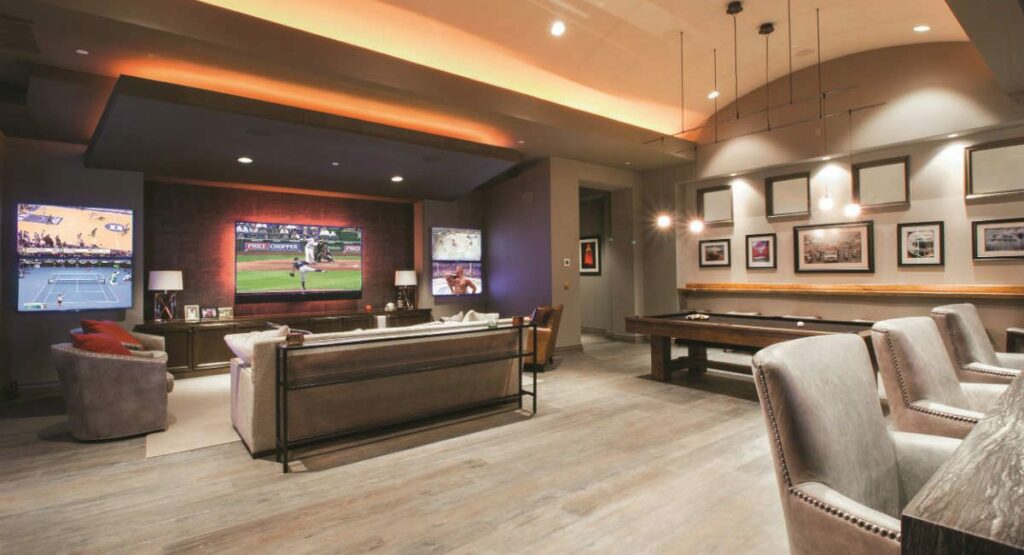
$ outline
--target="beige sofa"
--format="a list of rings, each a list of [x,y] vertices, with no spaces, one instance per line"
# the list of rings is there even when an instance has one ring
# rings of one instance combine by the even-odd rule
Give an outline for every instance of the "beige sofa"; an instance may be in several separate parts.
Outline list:
[[[378,371],[382,377],[294,391],[289,394],[289,440],[294,440],[330,433],[353,432],[400,423],[456,410],[496,403],[519,392],[517,359],[511,359],[422,372],[387,375],[392,369],[405,365],[449,361],[453,358],[513,352],[518,348],[518,332],[514,330],[488,333],[447,336],[438,334],[458,330],[487,330],[487,322],[439,324],[434,323],[408,327],[307,335],[305,343],[333,340],[351,340],[344,344],[322,349],[289,352],[289,371],[291,380],[344,375],[372,375]],[[276,348],[283,338],[255,341],[251,364],[235,357],[231,362],[231,414],[234,427],[247,448],[255,457],[274,451],[276,440]],[[427,335],[413,339],[409,335]]]

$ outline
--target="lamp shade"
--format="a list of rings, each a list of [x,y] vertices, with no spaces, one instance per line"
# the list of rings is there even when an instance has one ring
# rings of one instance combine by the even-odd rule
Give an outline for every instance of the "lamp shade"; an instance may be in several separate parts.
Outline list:
[[[395,286],[413,286],[417,285],[417,276],[415,270],[398,270],[395,274]]]
[[[179,291],[183,289],[182,271],[151,271],[149,274],[149,281],[148,290],[153,291]]]

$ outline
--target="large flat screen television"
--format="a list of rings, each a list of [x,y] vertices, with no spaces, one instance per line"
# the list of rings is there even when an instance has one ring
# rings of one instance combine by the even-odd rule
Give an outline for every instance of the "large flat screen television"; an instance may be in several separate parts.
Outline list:
[[[362,229],[358,227],[237,221],[235,225],[236,302],[258,302],[284,300],[351,299],[360,298],[362,293]]]
[[[433,296],[474,295],[483,293],[482,241],[482,230],[445,227],[433,227],[431,235],[432,239],[432,292]]]
[[[22,312],[98,310],[131,308],[133,304],[133,211],[128,209],[78,207],[36,204],[17,204],[17,224],[18,310]]]

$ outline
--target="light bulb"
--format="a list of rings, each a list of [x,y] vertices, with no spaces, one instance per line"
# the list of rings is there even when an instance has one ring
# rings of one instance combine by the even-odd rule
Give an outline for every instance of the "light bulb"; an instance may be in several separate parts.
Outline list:
[[[819,209],[826,211],[834,209],[834,200],[829,196],[825,196],[819,200]]]
[[[855,217],[860,215],[861,211],[861,206],[856,203],[850,203],[845,206],[843,211],[845,216],[850,217]]]
[[[703,231],[705,227],[705,223],[701,220],[697,219],[690,221],[688,226],[689,230],[694,233],[699,233]]]
[[[708,99],[713,99],[711,100],[718,98],[720,94],[720,92],[716,90],[712,90],[707,96]]]
[[[658,228],[665,229],[671,226],[672,222],[671,216],[664,214],[658,216],[656,220],[656,224]]]

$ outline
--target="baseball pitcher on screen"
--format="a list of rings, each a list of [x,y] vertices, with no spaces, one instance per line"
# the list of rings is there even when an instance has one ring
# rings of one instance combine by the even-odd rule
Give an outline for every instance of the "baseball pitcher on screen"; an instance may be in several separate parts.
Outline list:
[[[293,269],[289,273],[290,277],[295,277],[296,270],[299,274],[302,289],[306,291],[306,274],[313,272],[325,272],[325,270],[316,268],[305,261],[295,257],[292,264]]]

